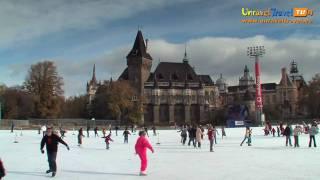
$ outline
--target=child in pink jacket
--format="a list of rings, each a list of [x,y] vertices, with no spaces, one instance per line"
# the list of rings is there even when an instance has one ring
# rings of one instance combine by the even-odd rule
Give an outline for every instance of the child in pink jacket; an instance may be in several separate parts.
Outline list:
[[[139,138],[137,140],[135,147],[136,154],[138,154],[141,161],[140,176],[144,176],[148,174],[146,174],[147,164],[147,148],[150,149],[154,154],[154,150],[153,148],[146,137],[145,138],[146,134],[144,131],[140,131],[139,134]]]

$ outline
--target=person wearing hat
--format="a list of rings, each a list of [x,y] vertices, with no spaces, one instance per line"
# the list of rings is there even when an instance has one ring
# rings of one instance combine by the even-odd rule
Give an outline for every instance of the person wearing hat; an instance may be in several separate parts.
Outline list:
[[[44,150],[43,149],[46,144],[46,146],[47,154],[49,166],[49,170],[46,171],[47,174],[51,172],[52,172],[52,176],[53,178],[56,174],[57,167],[56,162],[57,153],[58,149],[58,144],[60,143],[66,146],[66,147],[69,151],[70,149],[67,143],[64,141],[57,135],[53,133],[53,130],[50,126],[48,129],[47,127],[46,135],[42,138],[41,143],[40,149],[42,154],[44,154]]]

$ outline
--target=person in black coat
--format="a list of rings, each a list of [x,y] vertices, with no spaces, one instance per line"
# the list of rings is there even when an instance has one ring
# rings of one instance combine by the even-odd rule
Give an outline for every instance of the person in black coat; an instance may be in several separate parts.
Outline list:
[[[196,140],[196,134],[197,128],[196,130],[195,126],[191,126],[188,130],[189,136],[189,140],[188,145],[189,147],[192,141],[194,147],[196,147],[195,138]]]
[[[291,136],[292,134],[291,129],[289,125],[286,125],[288,126],[284,129],[283,134],[285,137],[286,135],[286,146],[288,146],[288,142],[291,147],[292,145],[291,140]]]
[[[4,166],[1,159],[0,160],[0,180],[6,175]]]
[[[64,144],[67,148],[69,150],[70,150],[68,144],[61,139],[60,137],[55,134],[53,134],[52,128],[47,128],[46,135],[42,138],[40,148],[42,154],[44,154],[44,150],[43,149],[46,144],[46,146],[47,154],[49,166],[49,170],[46,171],[46,173],[48,173],[52,172],[52,176],[53,178],[56,174],[57,167],[56,162],[57,153],[58,149],[58,143]]]

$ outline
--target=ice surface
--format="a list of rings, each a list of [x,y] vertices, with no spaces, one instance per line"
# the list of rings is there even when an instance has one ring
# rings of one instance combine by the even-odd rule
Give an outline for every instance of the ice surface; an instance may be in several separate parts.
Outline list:
[[[194,149],[193,147],[183,146],[180,143],[180,134],[175,130],[165,130],[159,131],[160,137],[160,145],[156,145],[157,141],[157,137],[152,136],[150,131],[150,139],[155,149],[155,154],[149,153],[148,177],[139,177],[138,175],[140,166],[138,157],[134,155],[134,146],[137,136],[133,135],[129,137],[129,144],[123,144],[123,136],[115,136],[114,132],[112,138],[116,141],[111,143],[111,149],[106,151],[105,146],[104,139],[100,138],[93,138],[93,131],[90,138],[84,138],[82,147],[77,147],[77,136],[70,131],[66,134],[65,141],[69,143],[71,149],[69,152],[63,145],[59,145],[59,150],[57,159],[58,165],[58,169],[57,176],[53,179],[62,180],[87,180],[100,179],[123,180],[130,179],[193,180],[229,180],[238,180],[263,179],[267,180],[278,179],[276,180],[310,179],[315,180],[320,179],[320,148],[307,148],[308,136],[304,135],[300,136],[300,148],[285,147],[285,138],[281,137],[263,136],[262,128],[253,128],[252,146],[248,147],[245,143],[241,148],[239,145],[243,138],[244,132],[243,128],[238,129],[226,129],[227,136],[223,141],[219,135],[217,146],[215,145],[213,154],[209,152],[209,143],[206,136],[201,149]],[[7,170],[7,176],[3,179],[8,180],[47,180],[50,176],[44,173],[48,168],[45,154],[40,154],[40,144],[41,136],[35,131],[23,131],[23,136],[20,136],[20,131],[18,131],[18,139],[19,143],[13,143],[15,134],[8,131],[0,131],[0,155]],[[318,141],[320,137],[316,137]]]

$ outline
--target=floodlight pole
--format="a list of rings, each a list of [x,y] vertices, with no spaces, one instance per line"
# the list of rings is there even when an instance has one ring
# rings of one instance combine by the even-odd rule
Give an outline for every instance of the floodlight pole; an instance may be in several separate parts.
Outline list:
[[[261,83],[260,79],[261,73],[260,66],[259,57],[262,57],[265,53],[265,51],[264,46],[258,46],[254,47],[248,47],[248,56],[255,59],[255,70],[256,88],[256,96],[255,101],[256,119],[259,124],[261,124],[261,118],[263,111],[263,105],[262,96]]]

